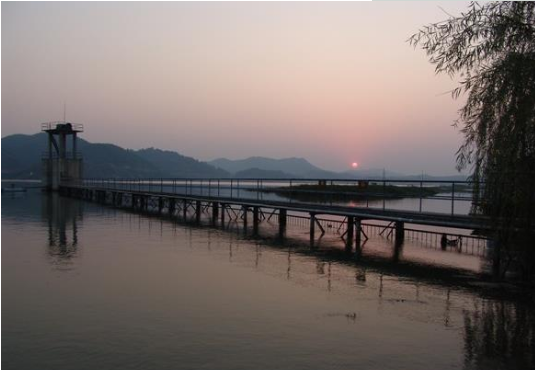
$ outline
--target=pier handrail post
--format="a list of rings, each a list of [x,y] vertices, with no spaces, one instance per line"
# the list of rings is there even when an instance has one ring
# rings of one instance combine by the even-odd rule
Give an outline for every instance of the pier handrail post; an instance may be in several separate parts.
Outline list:
[[[293,181],[290,179],[290,203],[292,203],[293,195],[293,190],[292,185]]]
[[[422,212],[423,192],[423,182],[421,179],[420,184],[420,193],[419,206],[419,210],[420,214]]]
[[[386,182],[383,178],[383,195],[382,193],[383,201],[383,210],[385,210],[385,202],[386,198],[385,200],[386,192]]]
[[[452,189],[451,198],[452,196],[451,205],[451,214],[452,216],[454,215],[454,211],[455,193],[455,182],[452,182]]]
[[[160,193],[163,193],[163,178],[160,178]]]

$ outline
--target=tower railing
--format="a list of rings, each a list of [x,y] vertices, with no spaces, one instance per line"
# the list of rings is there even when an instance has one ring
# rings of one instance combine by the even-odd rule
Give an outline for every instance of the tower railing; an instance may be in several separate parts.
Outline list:
[[[70,124],[70,128],[72,131],[79,132],[83,132],[83,124],[63,121],[55,121],[51,122],[41,123],[41,131],[46,131],[57,130],[61,129],[62,125],[65,125]]]

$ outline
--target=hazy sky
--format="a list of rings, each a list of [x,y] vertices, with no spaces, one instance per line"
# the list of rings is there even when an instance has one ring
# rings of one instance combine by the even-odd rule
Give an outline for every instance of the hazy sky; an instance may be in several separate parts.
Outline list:
[[[455,15],[466,8],[467,2],[291,3],[120,3],[84,2],[20,3],[2,2],[2,136],[18,133],[32,134],[40,130],[40,123],[63,119],[63,102],[67,103],[67,120],[86,125],[82,137],[93,142],[109,142],[135,149],[153,146],[176,151],[203,160],[225,157],[235,159],[256,155],[275,157],[305,157],[315,164],[330,170],[346,170],[354,160],[363,168],[384,168],[405,172],[439,174],[455,173],[455,152],[463,137],[451,126],[462,101],[453,101],[448,93],[457,83],[446,76],[436,76],[423,51],[414,49],[405,41],[423,25],[447,18],[443,9]]]

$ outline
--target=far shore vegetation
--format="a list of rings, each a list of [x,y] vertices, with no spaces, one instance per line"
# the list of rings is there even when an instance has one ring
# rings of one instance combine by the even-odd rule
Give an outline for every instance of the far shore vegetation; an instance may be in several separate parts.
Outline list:
[[[310,184],[304,184],[292,186],[261,188],[262,189],[252,188],[247,190],[258,191],[264,193],[271,193],[291,199],[306,201],[324,201],[329,200],[340,201],[347,200],[380,199],[391,199],[412,198],[429,197],[444,193],[451,193],[452,189],[451,184],[438,186],[426,186],[420,187],[419,185],[409,186],[386,185],[373,183],[364,185]],[[455,184],[455,191],[469,191],[469,187],[465,185]]]

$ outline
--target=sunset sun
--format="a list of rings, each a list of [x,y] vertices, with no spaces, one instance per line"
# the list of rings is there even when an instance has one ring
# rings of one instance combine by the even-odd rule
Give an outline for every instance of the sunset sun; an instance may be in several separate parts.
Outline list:
[[[355,169],[358,167],[358,163],[357,162],[353,162],[351,165],[352,168]]]

